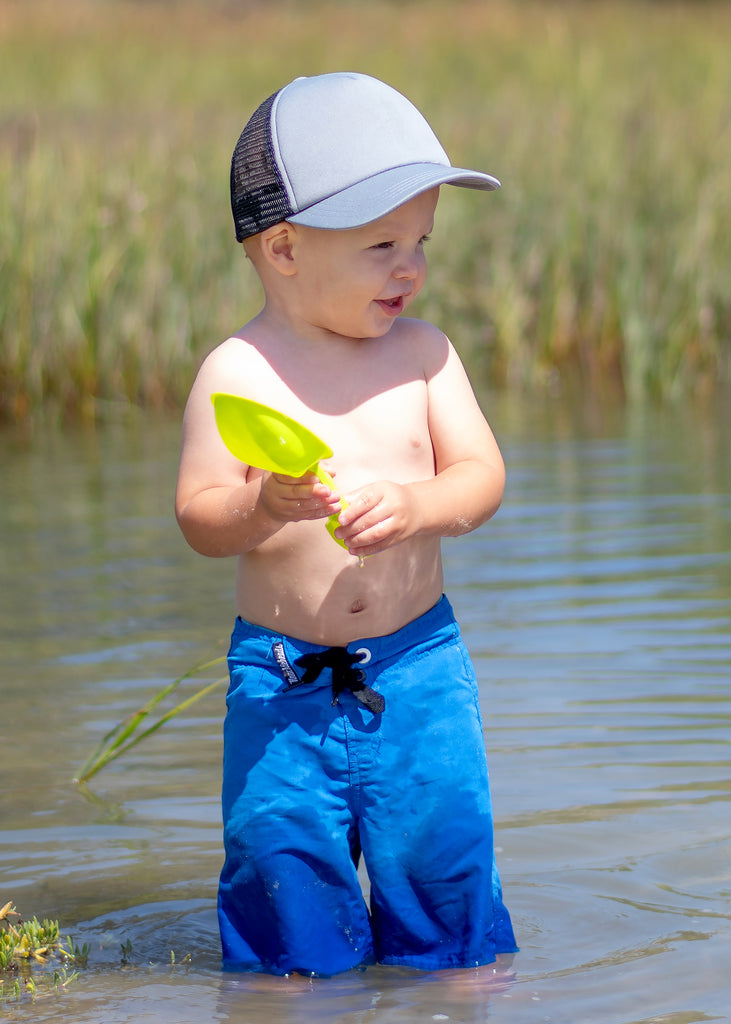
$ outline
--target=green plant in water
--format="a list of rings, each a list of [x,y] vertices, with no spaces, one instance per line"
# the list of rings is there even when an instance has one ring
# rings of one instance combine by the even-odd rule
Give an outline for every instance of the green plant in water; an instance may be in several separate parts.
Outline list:
[[[90,946],[86,942],[81,948],[76,944],[71,936],[67,936],[66,940],[68,949],[60,948],[64,955],[79,966],[86,967],[88,963],[88,959],[90,951]]]
[[[44,964],[53,951],[59,947],[59,931],[57,922],[45,920],[40,923],[36,917],[29,921],[22,921],[10,900],[0,910],[0,923],[2,927],[0,934],[0,970],[6,971],[16,968],[19,962],[33,960]],[[18,919],[13,924],[12,918]]]
[[[140,727],[145,723],[156,707],[184,681],[225,661],[225,657],[221,656],[195,666],[167,685],[145,703],[143,707],[126,718],[105,735],[101,742],[88,758],[74,782],[78,784],[85,783],[110,762],[125,753],[144,739],[158,731],[163,725],[226,682],[228,677],[222,677],[207,684],[164,714],[150,725],[140,731]]]
[[[67,938],[68,949],[64,948],[61,942],[58,922],[46,919],[39,921],[36,917],[23,921],[10,900],[0,909],[0,1007],[8,1000],[20,1001],[25,995],[33,999],[42,992],[63,989],[78,976],[78,972],[69,973],[67,967],[71,965],[86,966],[90,949],[87,943],[80,949],[71,938]],[[42,968],[59,959],[63,960],[63,966],[55,968],[52,976],[45,975],[36,980],[31,972],[33,968]]]

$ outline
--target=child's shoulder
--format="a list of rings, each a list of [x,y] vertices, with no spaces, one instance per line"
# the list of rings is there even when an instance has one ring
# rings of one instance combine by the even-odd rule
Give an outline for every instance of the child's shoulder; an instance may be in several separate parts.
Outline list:
[[[243,336],[235,334],[220,343],[205,356],[198,371],[194,387],[197,389],[204,388],[211,392],[220,390],[236,392],[242,389],[246,381],[250,381],[260,373],[266,365],[258,348]]]
[[[424,347],[428,350],[443,351],[450,345],[449,339],[441,329],[432,323],[421,319],[406,317],[399,317],[385,341],[396,340],[406,345],[412,344]]]
[[[244,331],[230,336],[210,350],[205,359],[205,363],[218,364],[224,364],[231,361],[238,361],[244,358],[255,358],[256,349],[246,337]]]
[[[397,322],[398,330],[393,332],[393,341],[397,341],[412,360],[414,365],[422,365],[427,374],[439,368],[454,351],[449,338],[438,326],[421,319],[402,317]],[[386,340],[392,339],[390,334]]]
[[[209,351],[203,362],[203,366],[223,372],[227,372],[237,367],[249,366],[265,359],[266,347],[261,345],[256,336],[248,334],[246,328],[230,336]]]

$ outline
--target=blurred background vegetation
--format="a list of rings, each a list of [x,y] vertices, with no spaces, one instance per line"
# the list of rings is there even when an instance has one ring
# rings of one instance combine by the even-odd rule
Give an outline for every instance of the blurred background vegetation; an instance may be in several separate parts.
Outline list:
[[[392,0],[269,2],[82,0],[0,0],[0,421],[94,419],[120,404],[179,409],[203,355],[257,311],[260,290],[233,237],[227,192],[230,151],[246,119],[263,98],[299,74],[352,69],[381,77],[410,97],[426,114],[455,164],[487,170],[503,179],[502,191],[489,195],[445,188],[430,249],[430,280],[415,312],[440,324],[454,340],[473,376],[492,387],[527,390],[574,388],[627,401],[705,399],[731,378],[731,60],[731,6],[726,3],[516,0]]]

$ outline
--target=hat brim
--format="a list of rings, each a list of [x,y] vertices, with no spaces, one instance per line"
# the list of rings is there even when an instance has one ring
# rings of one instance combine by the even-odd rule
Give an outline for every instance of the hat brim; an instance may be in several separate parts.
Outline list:
[[[432,188],[445,184],[492,192],[502,185],[496,177],[480,172],[432,163],[414,164],[388,169],[359,182],[286,218],[296,224],[323,229],[342,230],[364,226],[386,215],[418,195]]]

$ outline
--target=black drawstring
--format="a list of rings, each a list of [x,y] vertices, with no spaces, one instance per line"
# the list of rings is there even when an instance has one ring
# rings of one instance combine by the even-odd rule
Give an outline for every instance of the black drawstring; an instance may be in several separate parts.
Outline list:
[[[337,704],[339,694],[347,689],[373,713],[382,713],[385,708],[385,698],[365,683],[365,672],[353,666],[360,661],[360,654],[352,654],[342,647],[331,647],[323,651],[306,654],[296,659],[295,664],[306,669],[300,683],[306,684],[316,680],[324,668],[332,668],[332,679],[333,705]]]

